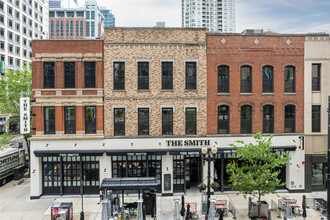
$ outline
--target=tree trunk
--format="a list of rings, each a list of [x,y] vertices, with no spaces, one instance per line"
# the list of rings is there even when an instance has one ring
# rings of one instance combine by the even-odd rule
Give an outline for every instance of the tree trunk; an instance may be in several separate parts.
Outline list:
[[[260,220],[261,215],[260,217],[261,207],[261,195],[259,189],[258,191],[258,217]]]

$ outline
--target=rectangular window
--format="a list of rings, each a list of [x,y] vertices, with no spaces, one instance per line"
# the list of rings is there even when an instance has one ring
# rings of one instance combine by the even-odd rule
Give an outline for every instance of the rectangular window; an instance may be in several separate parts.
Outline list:
[[[83,21],[80,21],[80,36],[83,36],[84,30],[83,25]]]
[[[252,93],[252,68],[249,66],[242,66],[241,69],[241,93]]]
[[[65,107],[65,134],[75,134],[76,132],[76,108],[74,107]]]
[[[312,186],[323,186],[325,183],[325,174],[327,169],[326,168],[326,164],[324,163],[312,163]]]
[[[60,27],[59,26],[59,21],[56,21],[56,36],[59,36]]]
[[[44,75],[43,73],[44,79],[44,88],[54,88],[55,76],[55,66],[54,62],[45,62],[44,65]]]
[[[95,19],[95,11],[91,11],[91,19]]]
[[[138,111],[138,135],[149,135],[149,109],[147,108],[139,108]]]
[[[91,37],[95,37],[95,22],[91,22]]]
[[[90,11],[86,11],[86,19],[90,19]]]
[[[87,107],[85,107],[85,133],[88,134],[96,134],[96,108],[94,105],[93,107],[89,106]]]
[[[75,35],[78,36],[79,36],[79,21],[76,21],[76,28],[75,26],[76,31]]]
[[[95,62],[86,62],[84,63],[85,83],[85,88],[95,88],[96,86],[96,82],[95,84],[96,79],[95,72]]]
[[[163,108],[162,111],[162,135],[173,135],[173,109],[171,108]]]
[[[193,89],[193,90],[197,88],[196,85],[196,71],[197,73],[196,66],[196,62],[186,62],[186,89],[188,90]]]
[[[284,72],[284,92],[287,93],[294,93],[295,91],[295,67],[293,66],[286,66]]]
[[[44,107],[44,134],[55,134],[55,107]]]
[[[118,108],[114,109],[114,136],[125,136],[125,109],[123,108]]]
[[[321,130],[321,106],[317,105],[313,105],[312,108],[312,132],[320,132]]]
[[[70,21],[70,36],[73,36],[73,31],[74,29],[73,25],[74,27],[73,22],[74,21]]]
[[[50,33],[51,31],[51,36],[54,36],[54,21],[51,21],[50,30],[51,28]]]
[[[186,113],[186,135],[195,135],[197,130],[196,129],[196,108],[187,108],[185,109]]]
[[[64,88],[75,88],[75,62],[65,62],[64,65]]]
[[[162,89],[165,90],[172,90],[173,88],[173,62],[162,62]]]
[[[148,90],[149,88],[149,62],[138,62],[138,89],[141,90]]]
[[[64,36],[64,21],[61,21],[61,36]]]
[[[312,64],[312,91],[320,91],[320,87],[321,73],[320,75],[321,68],[321,64]]]
[[[69,21],[66,21],[66,36],[69,36]]]
[[[114,65],[114,90],[124,90],[125,88],[125,63],[123,62],[115,62]]]
[[[86,22],[86,37],[90,37],[90,22]]]

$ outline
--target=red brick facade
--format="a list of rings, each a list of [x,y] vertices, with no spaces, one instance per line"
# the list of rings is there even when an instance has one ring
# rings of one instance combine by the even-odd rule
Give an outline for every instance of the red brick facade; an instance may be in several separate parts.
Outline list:
[[[85,106],[96,106],[96,128],[97,134],[103,135],[103,89],[104,85],[103,72],[103,40],[64,40],[40,40],[32,42],[32,53],[33,57],[32,68],[32,78],[33,98],[35,102],[32,108],[34,116],[33,121],[34,135],[42,135],[44,131],[44,107],[51,106],[55,106],[55,128],[56,134],[63,134],[65,129],[64,122],[64,109],[67,105],[76,107],[76,134],[85,134]],[[55,66],[55,74],[54,78],[55,86],[49,89],[44,88],[43,62],[54,62]],[[64,88],[64,62],[75,62],[75,88]],[[84,62],[95,62],[95,88],[85,88]]]
[[[218,125],[218,106],[223,105],[229,106],[230,130],[229,134],[240,134],[241,106],[246,105],[252,106],[252,133],[262,132],[263,124],[263,105],[274,105],[274,133],[284,133],[284,112],[285,106],[291,104],[296,107],[295,118],[295,133],[303,133],[304,129],[304,36],[294,35],[274,35],[270,36],[264,35],[236,35],[214,34],[208,34],[207,39],[207,85],[208,89],[207,98],[208,107],[207,114],[207,131],[209,135],[214,135],[218,133],[217,129]],[[240,68],[244,65],[248,65],[252,67],[252,93],[244,94],[240,94]],[[262,93],[262,69],[264,65],[269,65],[273,66],[274,72],[274,93]],[[218,66],[225,65],[229,66],[229,94],[218,93]],[[295,93],[284,93],[284,68],[289,65],[295,66]]]

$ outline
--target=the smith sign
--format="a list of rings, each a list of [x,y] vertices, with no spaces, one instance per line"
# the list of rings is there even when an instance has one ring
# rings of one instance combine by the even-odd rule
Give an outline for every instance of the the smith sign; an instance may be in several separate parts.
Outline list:
[[[29,98],[25,97],[26,98],[20,98],[20,132],[21,134],[25,134],[30,133],[30,103]]]
[[[167,140],[166,143],[168,147],[175,146],[209,146],[210,144],[210,140]]]

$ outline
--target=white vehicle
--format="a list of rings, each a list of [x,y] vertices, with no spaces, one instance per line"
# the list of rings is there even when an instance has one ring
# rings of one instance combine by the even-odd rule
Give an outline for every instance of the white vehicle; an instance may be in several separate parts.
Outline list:
[[[14,173],[14,168],[19,167],[17,166],[25,166],[26,165],[25,158],[25,150],[16,148],[0,148],[0,186],[4,185],[13,177]]]

